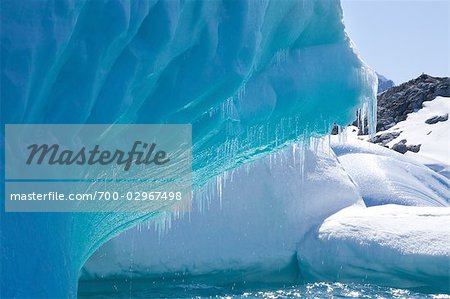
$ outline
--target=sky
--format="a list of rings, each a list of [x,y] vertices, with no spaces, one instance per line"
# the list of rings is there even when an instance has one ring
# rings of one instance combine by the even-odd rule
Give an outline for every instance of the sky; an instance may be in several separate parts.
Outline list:
[[[342,4],[346,29],[350,37],[356,45],[360,55],[367,64],[379,73],[399,84],[414,78],[424,73],[434,76],[450,76],[450,0],[438,1],[416,0],[341,0]]]

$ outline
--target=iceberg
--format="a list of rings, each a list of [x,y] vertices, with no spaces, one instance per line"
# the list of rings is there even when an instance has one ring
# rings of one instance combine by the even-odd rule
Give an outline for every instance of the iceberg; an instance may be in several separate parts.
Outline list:
[[[48,124],[66,123],[191,123],[193,128],[193,167],[194,187],[201,190],[210,179],[312,136],[322,136],[330,130],[333,123],[344,125],[352,122],[357,109],[363,110],[373,131],[377,79],[374,73],[360,59],[344,29],[339,1],[217,1],[83,1],[29,2],[8,0],[1,3],[1,123]],[[2,193],[1,235],[2,251],[2,272],[1,283],[2,297],[76,297],[79,270],[91,254],[107,240],[128,228],[157,214],[144,215],[104,213],[32,213],[4,213],[4,193]],[[2,143],[1,156],[2,190],[5,186],[4,157],[6,144]]]
[[[80,278],[80,293],[88,295],[92,282],[111,281],[147,280],[159,284],[201,284],[218,286],[262,284],[293,285],[300,282],[331,282],[368,283],[400,288],[414,288],[424,291],[448,291],[450,247],[450,234],[447,228],[450,220],[449,180],[411,159],[391,150],[367,142],[357,141],[342,143],[332,140],[330,149],[327,138],[315,139],[303,154],[296,145],[235,169],[228,182],[223,186],[221,195],[216,194],[205,203],[201,193],[193,192],[197,202],[205,205],[195,206],[190,214],[166,224],[157,218],[129,230],[107,242],[96,251],[84,265]],[[371,159],[393,159],[391,167],[381,161],[372,168]],[[377,173],[385,174],[383,181],[378,181]],[[372,184],[366,182],[368,176],[374,176]],[[104,290],[114,293],[113,284]],[[171,227],[164,231],[164,225]],[[360,158],[370,162],[363,163]]]
[[[194,191],[194,202],[203,204],[194,206],[190,214],[174,220],[170,223],[170,229],[164,230],[164,224],[157,216],[147,223],[131,229],[110,240],[97,250],[85,264],[81,273],[80,292],[87,291],[83,284],[102,279],[146,279],[156,282],[170,281],[203,283],[207,284],[213,282],[215,286],[237,284],[266,283],[294,284],[298,282],[300,269],[296,258],[298,242],[328,217],[342,209],[354,205],[365,206],[357,189],[323,139],[316,149],[312,146],[304,151],[304,159],[300,159],[301,153],[295,145],[252,163],[236,168],[227,183],[223,185],[221,196],[217,194],[211,198],[203,198],[204,194]],[[210,183],[216,185],[216,179]]]

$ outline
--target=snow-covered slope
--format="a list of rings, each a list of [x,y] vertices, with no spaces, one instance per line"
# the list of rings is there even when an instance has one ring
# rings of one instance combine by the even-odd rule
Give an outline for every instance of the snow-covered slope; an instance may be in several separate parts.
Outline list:
[[[404,120],[392,125],[389,129],[377,132],[371,139],[368,135],[357,136],[358,128],[351,126],[343,129],[343,133],[349,141],[354,140],[366,140],[395,150],[411,158],[418,163],[428,166],[437,173],[450,178],[450,122],[447,117],[450,113],[450,97],[437,97],[430,101],[423,102],[422,107],[412,112],[407,114]],[[332,137],[337,140],[337,137]]]
[[[448,115],[450,112],[450,98],[442,97],[438,97],[431,101],[423,103],[423,108],[414,113],[410,113],[405,121],[401,121],[391,128],[383,132],[399,132],[400,134],[394,139],[386,144],[391,148],[402,140],[406,140],[406,145],[421,145],[420,150],[416,153],[408,150],[405,154],[419,160],[440,172],[450,176],[450,121],[448,120]],[[435,116],[446,116],[447,120],[441,121],[431,124],[425,122]],[[436,168],[437,164],[441,164],[441,168]]]
[[[370,143],[365,141],[357,140],[356,134],[351,128],[347,128],[347,141],[344,143],[339,142],[337,137],[333,136],[332,147],[343,167],[356,184],[361,195],[368,206],[392,203],[393,204],[425,206],[448,206],[450,203],[450,180],[445,177],[422,165],[419,161],[378,145]]]

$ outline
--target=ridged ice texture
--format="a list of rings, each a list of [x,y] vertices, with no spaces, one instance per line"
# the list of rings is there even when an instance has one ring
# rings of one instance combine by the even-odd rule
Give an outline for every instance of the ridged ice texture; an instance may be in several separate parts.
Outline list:
[[[326,134],[334,122],[343,125],[353,121],[357,108],[365,106],[373,116],[377,77],[359,59],[344,31],[339,1],[267,1],[21,1],[6,0],[1,2],[1,71],[2,123],[191,123],[193,127],[193,154],[194,186],[202,186],[212,177],[276,150],[296,140]],[[77,272],[87,257],[102,243],[138,220],[132,215],[91,214],[57,215],[36,214],[30,215],[5,214],[1,223],[9,228],[2,233],[4,270],[15,275],[2,279],[2,289],[19,296],[26,276],[31,285],[24,289],[46,295],[55,295],[75,292]],[[29,254],[29,250],[42,257],[45,267]],[[71,254],[56,257],[56,250]],[[44,273],[36,274],[36,269],[47,269]],[[18,262],[16,257],[22,253],[25,257]],[[47,239],[39,237],[45,230]]]

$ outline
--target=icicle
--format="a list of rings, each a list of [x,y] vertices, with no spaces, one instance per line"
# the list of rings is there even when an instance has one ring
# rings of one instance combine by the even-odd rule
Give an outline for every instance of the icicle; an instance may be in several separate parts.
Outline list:
[[[129,298],[132,298],[133,279],[134,263],[135,242],[135,232],[132,233],[131,248],[130,258],[129,277]]]
[[[224,174],[222,174],[216,177],[216,184],[217,192],[219,199],[220,209],[222,206],[222,196],[223,178]]]
[[[345,126],[337,126],[338,128],[338,140],[339,144],[345,144],[347,141],[347,127]]]
[[[286,49],[280,49],[276,52],[275,56],[276,60],[276,66],[279,67],[279,66],[287,61],[288,54],[288,50]]]

